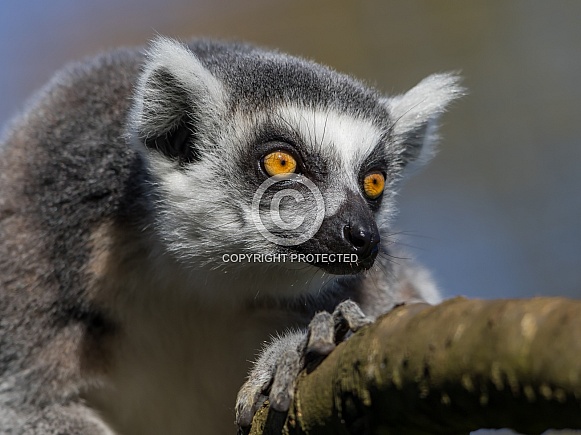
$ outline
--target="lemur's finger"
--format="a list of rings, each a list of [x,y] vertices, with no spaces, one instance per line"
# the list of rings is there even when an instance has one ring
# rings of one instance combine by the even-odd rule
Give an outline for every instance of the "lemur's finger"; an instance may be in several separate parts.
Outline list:
[[[306,351],[309,354],[313,354],[322,356],[326,356],[334,350],[335,346],[335,339],[334,320],[331,314],[327,312],[319,312],[314,316],[309,325],[309,333]]]
[[[335,336],[335,343],[338,343],[344,340],[347,335],[351,332],[356,332],[364,326],[372,323],[372,319],[368,317],[364,314],[356,303],[350,300],[347,300],[340,303],[335,309],[333,313]]]
[[[239,393],[238,396],[236,408],[236,423],[238,426],[243,428],[251,426],[252,420],[256,412],[262,405],[267,398],[262,392],[262,388],[249,381],[244,384]]]
[[[277,367],[269,397],[270,404],[273,409],[277,411],[284,412],[288,411],[294,395],[294,390],[297,377],[303,365],[301,356],[297,349],[291,348],[284,352],[279,361]]]

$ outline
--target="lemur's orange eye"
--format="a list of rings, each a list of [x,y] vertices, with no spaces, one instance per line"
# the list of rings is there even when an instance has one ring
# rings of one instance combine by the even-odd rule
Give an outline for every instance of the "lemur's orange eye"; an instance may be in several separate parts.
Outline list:
[[[385,184],[385,180],[384,176],[381,172],[372,172],[366,175],[363,181],[363,186],[365,195],[370,199],[375,199],[379,197],[383,192]]]
[[[269,176],[273,176],[277,175],[293,173],[296,171],[297,163],[296,159],[290,154],[284,151],[276,151],[266,155],[263,159],[263,165],[265,170]]]

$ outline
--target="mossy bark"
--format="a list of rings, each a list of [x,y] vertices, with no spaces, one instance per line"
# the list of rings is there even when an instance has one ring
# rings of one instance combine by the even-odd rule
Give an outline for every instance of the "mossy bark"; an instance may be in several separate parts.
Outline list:
[[[581,428],[581,302],[559,298],[537,298],[525,300],[501,300],[487,301],[456,298],[434,307],[422,303],[398,307],[339,346],[317,367],[300,375],[294,401],[288,414],[283,416],[265,407],[255,417],[251,434],[452,434],[465,434],[480,428],[510,428],[522,433],[539,434],[550,428]]]

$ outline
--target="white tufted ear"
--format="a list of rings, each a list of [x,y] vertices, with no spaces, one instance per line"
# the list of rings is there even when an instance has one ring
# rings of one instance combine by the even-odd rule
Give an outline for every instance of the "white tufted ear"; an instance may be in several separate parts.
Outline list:
[[[459,85],[460,78],[456,75],[451,73],[430,75],[403,95],[383,99],[393,119],[392,132],[394,142],[405,145],[401,155],[405,162],[418,161],[422,163],[428,160],[433,154],[438,137],[437,132],[439,118],[446,110],[452,101],[465,94],[465,89]]]
[[[198,155],[195,143],[202,139],[205,133],[211,131],[225,109],[225,93],[221,83],[186,46],[168,38],[160,37],[153,41],[146,54],[146,62],[137,84],[130,119],[130,131],[133,137],[150,148],[158,150],[169,158],[182,162],[196,161]]]

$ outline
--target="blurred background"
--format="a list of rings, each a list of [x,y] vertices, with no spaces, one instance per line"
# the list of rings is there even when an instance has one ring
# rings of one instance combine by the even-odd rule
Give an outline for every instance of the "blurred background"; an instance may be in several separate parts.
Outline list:
[[[4,123],[23,106],[25,100],[63,64],[116,46],[142,44],[158,33],[176,37],[206,36],[246,40],[317,60],[358,77],[388,93],[402,93],[431,72],[460,70],[470,93],[443,118],[442,141],[437,158],[405,184],[400,200],[401,211],[397,224],[411,253],[432,270],[445,296],[462,295],[485,298],[549,295],[581,296],[581,85],[581,2],[574,0],[490,0],[486,1],[374,0],[105,0],[97,1],[61,0],[0,1],[0,90],[0,124]]]

